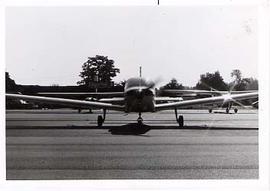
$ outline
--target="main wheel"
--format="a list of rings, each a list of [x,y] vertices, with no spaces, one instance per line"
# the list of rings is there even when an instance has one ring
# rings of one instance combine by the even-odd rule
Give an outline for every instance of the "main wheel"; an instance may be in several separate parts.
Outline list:
[[[212,109],[207,110],[210,112],[208,113],[212,113]]]
[[[237,107],[236,109],[235,107],[234,112],[237,113],[238,111]]]
[[[226,113],[228,114],[229,113],[229,109],[227,107],[226,109]]]
[[[184,119],[182,115],[181,114],[178,118],[178,121],[179,127],[183,127],[184,125]]]
[[[101,127],[103,123],[103,119],[101,115],[99,115],[97,119],[98,128],[99,127]]]

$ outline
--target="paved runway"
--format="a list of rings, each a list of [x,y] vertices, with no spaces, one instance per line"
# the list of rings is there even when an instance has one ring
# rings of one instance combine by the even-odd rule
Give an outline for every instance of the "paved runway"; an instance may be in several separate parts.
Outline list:
[[[239,110],[239,114],[230,114],[218,113],[210,114],[203,110],[182,110],[185,120],[185,128],[178,128],[175,118],[174,113],[169,111],[158,113],[143,114],[146,129],[144,134],[134,133],[137,128],[134,124],[138,116],[134,114],[127,115],[116,112],[109,112],[103,128],[96,128],[96,118],[100,112],[95,110],[93,114],[88,114],[86,109],[81,115],[74,110],[10,110],[6,111],[7,127],[6,134],[7,175],[7,179],[258,179],[258,115],[257,110]]]

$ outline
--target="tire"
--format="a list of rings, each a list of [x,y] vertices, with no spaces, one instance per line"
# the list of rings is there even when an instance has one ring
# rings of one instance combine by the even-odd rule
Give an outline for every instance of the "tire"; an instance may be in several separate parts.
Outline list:
[[[237,107],[236,109],[235,107],[234,112],[237,113],[238,111]]]
[[[210,112],[208,113],[212,113],[212,109],[207,110]]]
[[[103,123],[103,119],[101,115],[99,115],[97,119],[98,128],[99,127],[101,127]]]
[[[179,127],[183,127],[184,125],[184,119],[182,115],[181,114],[178,118],[178,121]]]
[[[143,124],[143,120],[140,116],[137,120],[138,124],[141,125]]]

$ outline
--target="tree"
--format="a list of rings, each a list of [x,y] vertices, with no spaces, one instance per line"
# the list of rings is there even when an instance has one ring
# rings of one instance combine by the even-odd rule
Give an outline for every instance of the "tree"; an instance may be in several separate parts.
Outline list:
[[[5,81],[6,85],[6,91],[15,91],[17,87],[17,86],[14,80],[10,78],[10,76],[8,72],[5,72],[5,77],[6,83]]]
[[[214,72],[216,73],[208,73],[200,75],[200,79],[199,81],[196,85],[196,89],[209,90],[213,89],[220,90],[227,90],[228,88],[228,86],[224,81],[222,77],[219,72],[219,71]]]
[[[95,57],[88,57],[88,59],[82,66],[82,71],[79,76],[83,79],[82,80],[77,82],[78,85],[81,85],[89,87],[96,87],[102,85],[108,87],[114,86],[113,85],[113,83],[112,78],[116,76],[118,72],[120,74],[120,70],[114,66],[114,61],[105,56],[96,55]]]
[[[240,83],[242,79],[242,74],[240,70],[238,69],[236,69],[231,72],[231,77],[232,77],[236,78],[234,80],[235,83]]]
[[[249,78],[249,84],[248,84],[246,89],[249,90],[258,90],[258,80],[254,78],[250,77],[252,78]]]
[[[237,91],[242,91],[247,90],[247,88],[250,82],[250,79],[248,78],[245,78],[241,79],[238,83],[236,82],[229,83],[231,84],[229,86],[231,87],[228,89],[232,90]]]
[[[170,82],[161,88],[164,89],[184,89],[184,86],[183,85],[178,83],[178,81],[174,78],[172,78]]]
[[[242,78],[242,74],[240,70],[236,69],[231,72],[231,77],[235,78],[233,82],[229,84],[231,90],[239,91],[248,90],[254,90],[258,89],[258,81],[256,79],[250,78]]]

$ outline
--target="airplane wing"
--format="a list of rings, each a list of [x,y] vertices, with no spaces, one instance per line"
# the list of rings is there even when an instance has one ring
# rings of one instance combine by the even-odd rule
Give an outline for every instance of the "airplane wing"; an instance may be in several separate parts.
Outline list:
[[[165,93],[172,95],[172,94],[177,95],[181,94],[182,95],[190,95],[188,94],[193,95],[191,94],[196,95],[222,95],[230,93],[231,94],[235,94],[250,93],[258,91],[256,90],[237,91],[226,91],[206,90],[175,90],[169,89],[165,89],[160,92],[167,94]]]
[[[181,97],[155,97],[155,99],[154,97],[155,101],[183,101],[183,98]]]
[[[116,97],[112,98],[102,98],[97,101],[102,102],[111,103],[114,102],[124,102],[125,100],[125,98],[123,97]]]
[[[27,101],[37,102],[44,103],[54,104],[66,106],[76,107],[89,108],[106,109],[113,110],[124,111],[124,106],[120,105],[114,105],[110,103],[106,103],[94,101],[88,101],[71,99],[57,98],[52,97],[32,96],[26,95],[10,94],[6,94],[6,96],[7,98],[24,100]]]
[[[256,98],[258,97],[258,92],[251,92],[253,93],[249,93],[235,94],[234,95],[228,94],[225,95],[212,97],[204,98],[189,100],[175,102],[169,103],[156,104],[155,107],[156,110],[164,110],[178,108],[189,106],[191,106],[201,104],[208,104],[223,103],[232,102],[235,100],[240,100]]]

